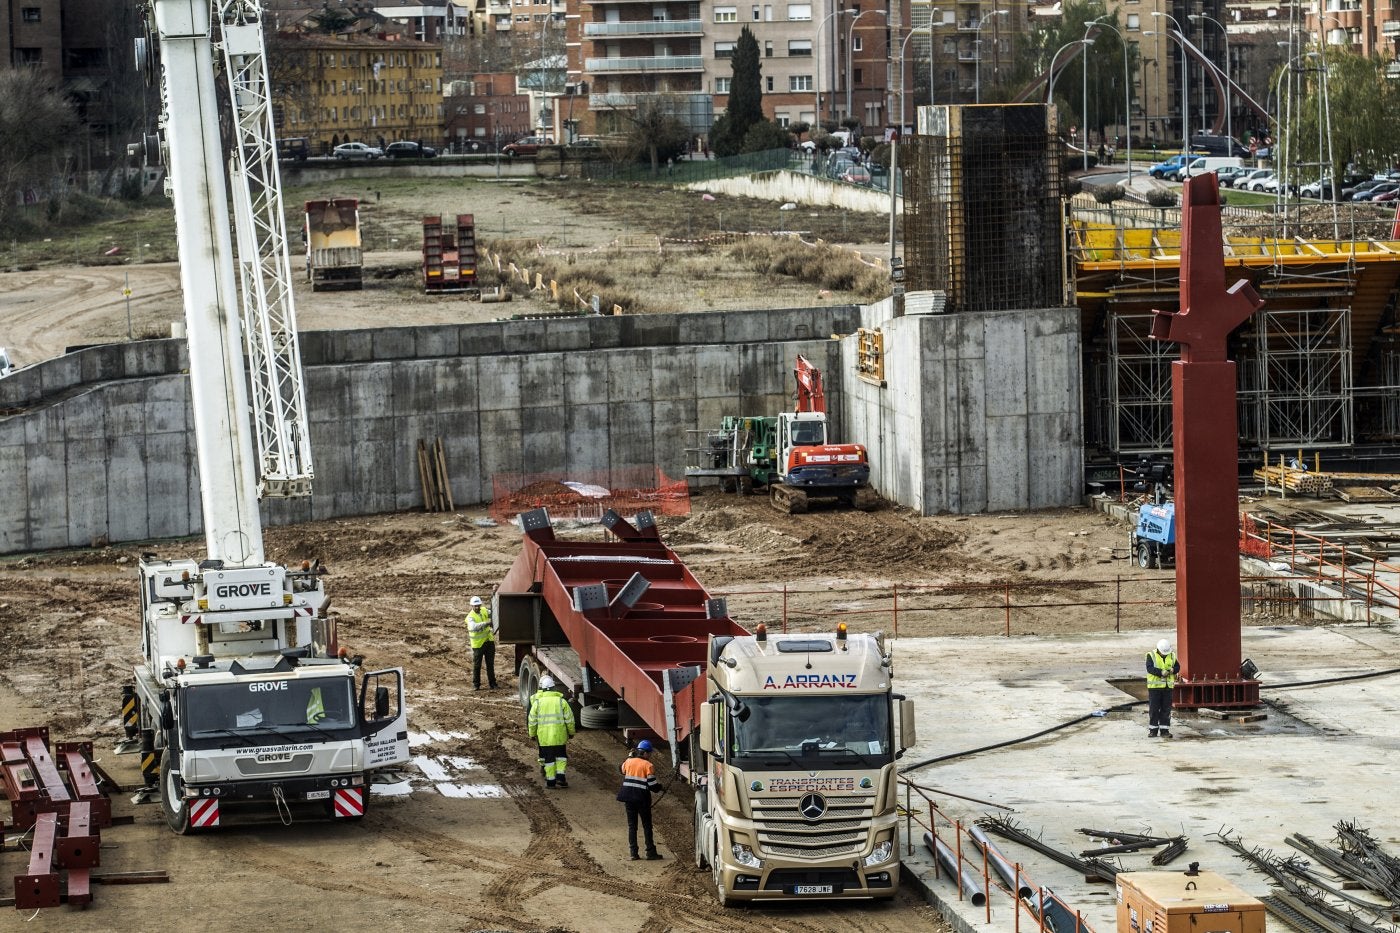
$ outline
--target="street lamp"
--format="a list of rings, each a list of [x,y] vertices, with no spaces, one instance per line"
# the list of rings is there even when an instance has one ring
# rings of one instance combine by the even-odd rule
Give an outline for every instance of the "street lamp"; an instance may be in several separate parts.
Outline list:
[[[859,12],[851,21],[848,31],[846,70],[846,114],[848,119],[852,116],[853,66],[852,56],[853,52],[853,37],[855,26],[859,19],[865,15],[872,13],[886,17],[888,23],[888,15],[885,10],[871,9]]]
[[[1092,21],[1094,25],[1110,29],[1119,38],[1122,52],[1124,70],[1125,104],[1124,117],[1127,135],[1127,179],[1130,185],[1132,178],[1132,149],[1131,100],[1131,86],[1129,80],[1129,70],[1128,49],[1126,41],[1122,33],[1114,26],[1108,23],[1101,22],[1102,17],[1098,20]],[[1087,50],[1084,57],[1087,59]],[[1087,150],[1085,158],[1087,162]]]
[[[1230,141],[1227,155],[1234,156],[1235,140],[1232,129],[1232,96],[1233,84],[1230,72],[1231,61],[1229,51],[1228,31],[1225,25],[1209,15],[1201,14],[1189,14],[1188,19],[1199,22],[1211,22],[1220,28],[1224,39],[1225,79],[1225,99],[1224,103],[1227,120],[1227,135]]]
[[[1051,58],[1049,78],[1047,84],[1046,101],[1047,105],[1053,103],[1053,87],[1058,74],[1055,64],[1065,50],[1075,46],[1085,47],[1092,44],[1092,40],[1082,39],[1072,40],[1059,48]]]
[[[927,32],[930,40],[930,104],[933,104],[932,42],[934,23],[931,23],[911,29],[901,44],[900,61],[900,75],[901,79],[900,98],[900,111],[899,128],[902,133],[905,126],[905,102],[904,79],[906,74],[905,63],[908,42],[916,33]]]
[[[1181,48],[1182,75],[1181,86],[1181,95],[1182,153],[1184,158],[1189,152],[1190,145],[1189,138],[1189,99],[1188,90],[1189,74],[1184,32],[1179,23],[1172,15],[1161,11],[1152,11],[1152,17],[1164,17],[1170,20],[1176,29],[1176,34],[1173,38],[1177,41]]]
[[[980,31],[987,21],[998,16],[1009,15],[1009,10],[999,9],[991,12],[980,19],[975,30],[975,103],[980,104],[980,74],[981,45]]]
[[[820,56],[821,46],[821,34],[826,24],[839,15],[856,15],[857,11],[852,9],[842,9],[834,11],[826,16],[818,26],[814,51],[814,60],[815,78],[814,82],[815,98],[815,112],[814,121],[817,128],[821,129],[821,94],[820,90],[821,76]]]

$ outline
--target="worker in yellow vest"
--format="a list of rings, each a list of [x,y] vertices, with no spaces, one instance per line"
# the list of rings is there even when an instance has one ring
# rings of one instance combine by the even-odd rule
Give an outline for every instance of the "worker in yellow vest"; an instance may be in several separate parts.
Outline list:
[[[539,763],[548,787],[568,788],[566,743],[576,732],[575,718],[571,705],[556,688],[552,675],[544,674],[540,678],[538,691],[531,697],[527,721],[528,735],[537,741]]]
[[[1173,690],[1180,665],[1169,641],[1164,638],[1157,643],[1155,651],[1149,652],[1146,657],[1147,685],[1149,712],[1149,737],[1171,738],[1170,724]]]
[[[497,689],[497,682],[494,668],[495,652],[494,628],[489,607],[485,606],[480,596],[473,596],[470,601],[471,608],[465,619],[473,655],[473,685],[475,690],[481,690],[481,679],[483,664],[486,669],[490,689]]]

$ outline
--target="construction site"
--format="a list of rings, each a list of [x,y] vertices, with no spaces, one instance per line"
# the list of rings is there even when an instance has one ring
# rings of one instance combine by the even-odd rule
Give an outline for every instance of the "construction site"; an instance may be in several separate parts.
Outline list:
[[[305,277],[293,275],[259,47],[243,37],[234,181],[224,175],[220,129],[199,123],[208,49],[171,60],[168,157],[182,256],[168,306],[184,310],[182,337],[97,344],[32,362],[0,380],[0,717],[1,863],[16,883],[4,906],[36,929],[109,930],[160,919],[177,929],[296,928],[555,931],[682,930],[1172,930],[1394,933],[1400,904],[1400,832],[1389,797],[1400,716],[1400,592],[1395,320],[1400,242],[1232,228],[1212,175],[1188,181],[1180,208],[1105,218],[1069,199],[1050,112],[1039,104],[925,108],[902,151],[904,276],[886,300],[640,314],[499,315],[481,273],[492,254],[476,225],[486,211],[423,213],[413,289],[451,320],[420,320],[401,296],[377,298],[358,231],[368,205],[348,196],[305,201]],[[653,744],[655,838],[628,838],[619,767]],[[495,671],[474,673],[466,618],[490,611]],[[536,703],[558,691],[577,734],[546,746]],[[366,302],[358,326],[298,327],[293,305],[333,318],[339,302]],[[1169,723],[1148,722],[1148,674],[1168,695]],[[188,41],[178,19],[162,25],[161,42]]]

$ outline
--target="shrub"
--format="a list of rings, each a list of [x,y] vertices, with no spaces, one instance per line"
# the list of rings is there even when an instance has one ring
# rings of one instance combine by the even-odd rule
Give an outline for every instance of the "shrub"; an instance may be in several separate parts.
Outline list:
[[[1093,195],[1096,201],[1101,204],[1111,204],[1124,198],[1126,193],[1123,186],[1114,184],[1116,185],[1096,186],[1093,191]]]
[[[1178,199],[1177,195],[1173,190],[1157,188],[1149,192],[1146,197],[1147,203],[1152,206],[1162,208],[1172,207],[1176,206]]]

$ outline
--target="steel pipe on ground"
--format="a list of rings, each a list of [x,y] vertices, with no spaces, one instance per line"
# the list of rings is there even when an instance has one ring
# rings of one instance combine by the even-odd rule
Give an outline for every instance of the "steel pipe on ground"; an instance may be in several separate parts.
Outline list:
[[[956,854],[942,839],[935,839],[932,834],[926,832],[924,836],[925,845],[951,876],[961,877],[960,888],[968,897],[973,906],[983,906],[986,902],[986,892],[982,876],[966,864],[959,866]]]
[[[997,874],[1010,890],[1014,890],[1018,898],[1028,898],[1035,892],[1026,882],[1025,877],[1018,877],[1018,872],[1014,864],[1003,855],[981,827],[973,825],[969,831],[971,836],[985,851],[990,863]]]

